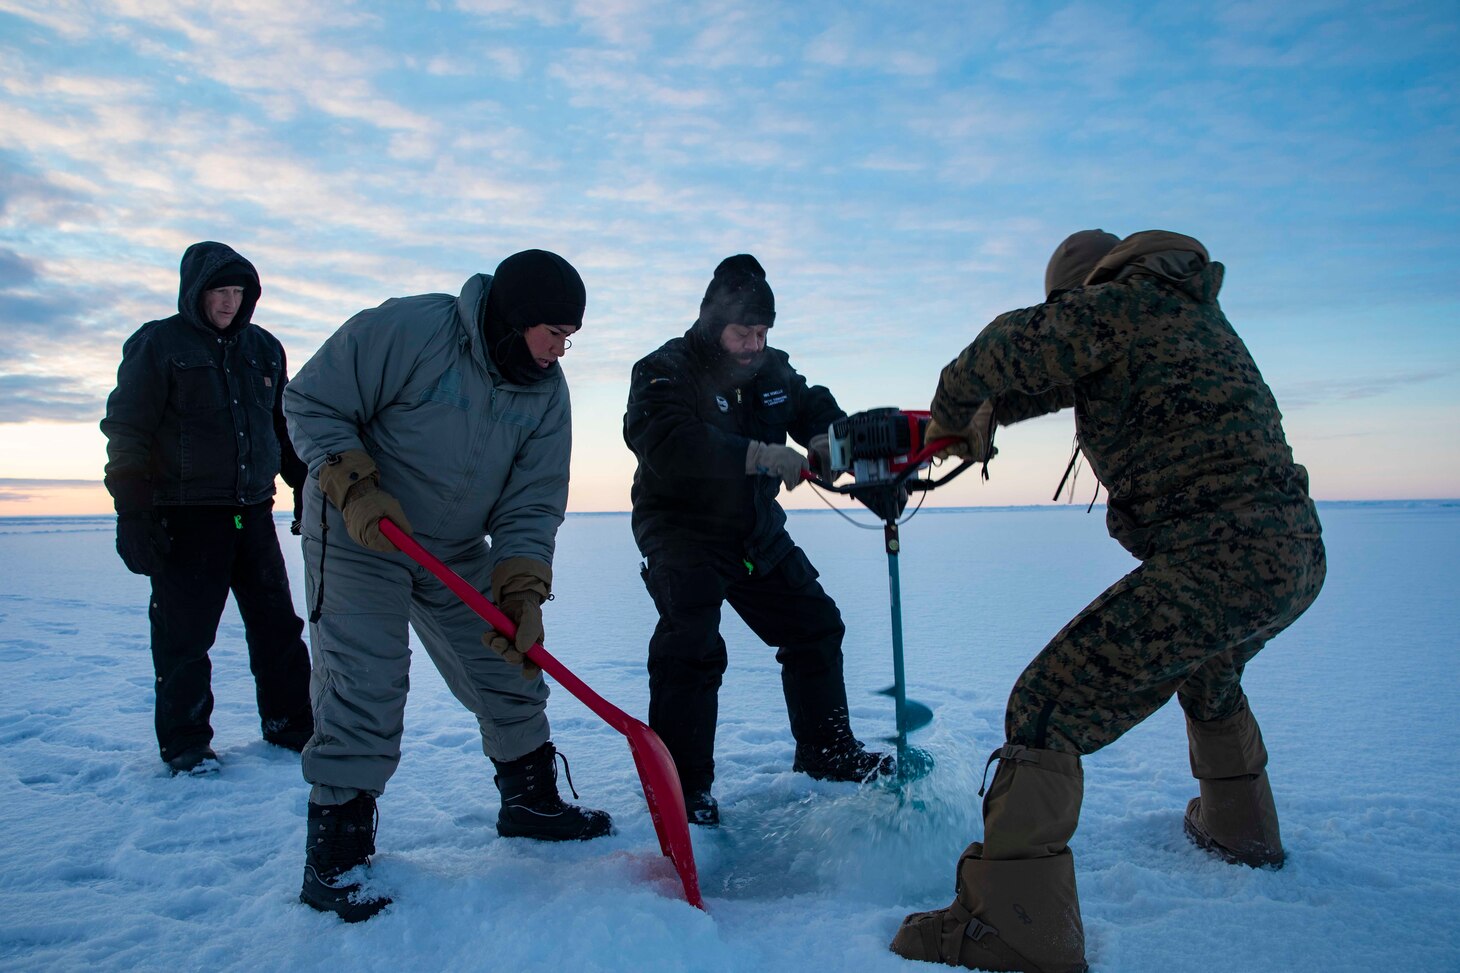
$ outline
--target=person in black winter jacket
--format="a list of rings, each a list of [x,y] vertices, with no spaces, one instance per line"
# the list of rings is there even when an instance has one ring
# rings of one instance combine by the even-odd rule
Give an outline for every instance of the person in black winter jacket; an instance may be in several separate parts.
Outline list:
[[[721,606],[726,600],[763,642],[776,647],[791,730],[796,742],[794,768],[821,780],[863,781],[892,771],[892,759],[866,750],[850,731],[841,645],[845,630],[838,608],[817,582],[818,572],[785,530],[786,515],[775,498],[782,485],[794,490],[809,467],[806,457],[785,443],[788,436],[820,456],[820,470],[830,467],[824,457],[829,424],[845,415],[827,388],[808,385],[783,352],[766,346],[766,334],[775,321],[774,296],[755,257],[742,253],[725,259],[716,269],[693,327],[634,365],[624,427],[624,439],[639,461],[632,488],[632,528],[645,563],[641,573],[660,616],[648,649],[649,723],[675,759],[692,824],[718,824],[718,807],[711,793],[718,690],[727,666],[726,645],[718,630]]]
[[[303,623],[295,612],[272,514],[275,477],[280,474],[295,491],[295,534],[298,530],[299,490],[308,471],[290,446],[280,400],[288,372],[281,342],[251,321],[261,290],[255,267],[228,246],[210,241],[191,245],[181,259],[178,314],[143,325],[127,342],[101,427],[109,442],[105,481],[117,511],[117,551],[130,571],[151,577],[150,622],[156,696],[155,726],[162,758],[174,774],[214,771],[210,650],[228,594],[232,592],[242,618],[265,741],[300,752],[312,733],[309,654],[301,638]]]

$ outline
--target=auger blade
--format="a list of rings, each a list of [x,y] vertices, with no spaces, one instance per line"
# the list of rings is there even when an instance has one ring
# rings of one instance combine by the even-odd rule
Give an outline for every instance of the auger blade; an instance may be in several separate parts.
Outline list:
[[[902,734],[910,733],[929,724],[933,718],[933,712],[929,707],[917,701],[905,699],[900,703],[897,723]],[[895,685],[876,691],[882,695],[891,696],[895,699],[897,694]],[[888,742],[898,742],[898,737],[882,738]]]
[[[932,771],[935,762],[930,752],[918,747],[906,746],[899,751],[896,778],[899,786],[922,778]],[[920,802],[914,802],[915,806],[921,809]]]

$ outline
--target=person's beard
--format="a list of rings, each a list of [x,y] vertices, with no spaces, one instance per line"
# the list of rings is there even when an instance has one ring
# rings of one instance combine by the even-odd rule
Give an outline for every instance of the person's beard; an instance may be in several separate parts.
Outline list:
[[[716,371],[724,380],[733,385],[742,385],[754,378],[765,361],[766,355],[764,350],[756,353],[743,365],[736,357],[723,350],[716,363]]]

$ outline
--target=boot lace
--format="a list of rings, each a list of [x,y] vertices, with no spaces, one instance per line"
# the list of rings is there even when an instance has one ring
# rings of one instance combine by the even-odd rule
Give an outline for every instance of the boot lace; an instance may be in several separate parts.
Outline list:
[[[374,839],[378,829],[378,808],[372,800],[367,811],[362,807],[346,809],[347,804],[330,808],[318,823],[313,851],[317,857],[316,870],[323,878],[332,878],[358,865],[370,863],[370,855],[374,853]]]
[[[557,773],[556,760],[561,760],[563,765],[564,775],[571,794],[575,800],[581,799],[573,785],[568,762],[566,756],[554,748],[554,754],[555,760],[552,765],[553,769],[554,782],[556,782]]]
[[[566,805],[557,791],[556,783],[558,778],[557,761],[562,760],[564,777],[575,801],[580,798],[573,784],[567,757],[553,747],[544,767],[540,765],[535,766],[523,773],[520,792],[506,801],[543,810],[559,810]],[[551,775],[546,785],[540,783],[540,776]]]

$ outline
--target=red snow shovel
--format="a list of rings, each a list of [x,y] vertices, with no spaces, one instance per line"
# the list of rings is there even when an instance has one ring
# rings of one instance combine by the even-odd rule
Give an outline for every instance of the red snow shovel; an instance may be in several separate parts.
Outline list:
[[[662,851],[670,859],[682,882],[688,903],[703,910],[682,790],[673,760],[660,738],[649,727],[602,698],[538,643],[527,654],[530,659],[606,722],[627,737]],[[401,550],[436,576],[493,627],[511,638],[517,627],[476,589],[388,520],[383,518],[379,522],[380,532]]]

